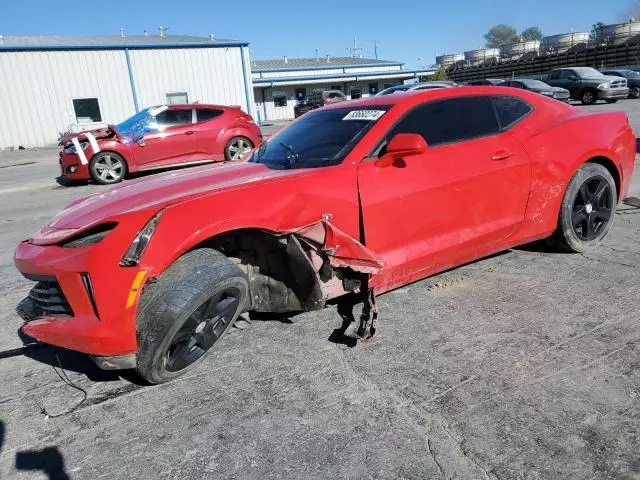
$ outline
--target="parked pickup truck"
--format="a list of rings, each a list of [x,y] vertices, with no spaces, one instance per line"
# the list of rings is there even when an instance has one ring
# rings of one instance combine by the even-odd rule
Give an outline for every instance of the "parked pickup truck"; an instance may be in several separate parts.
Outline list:
[[[579,100],[586,105],[594,104],[598,100],[604,100],[608,103],[614,103],[621,99],[627,98],[629,93],[626,78],[605,75],[593,68],[587,67],[573,67],[571,68],[560,68],[552,70],[547,77],[546,83],[552,86],[565,88],[569,91],[572,99]]]

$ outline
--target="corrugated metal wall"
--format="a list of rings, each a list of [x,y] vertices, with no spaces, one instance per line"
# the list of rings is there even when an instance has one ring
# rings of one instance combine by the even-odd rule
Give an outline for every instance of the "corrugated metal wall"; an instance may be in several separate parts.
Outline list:
[[[116,123],[135,113],[133,97],[124,49],[113,50],[0,52],[0,150],[22,146],[28,148],[55,144],[60,133],[72,129],[97,127],[94,123],[77,126],[72,102],[74,98],[98,97],[103,123]],[[189,102],[216,103],[240,106],[256,116],[248,49],[244,47],[244,64],[248,85],[245,89],[241,47],[219,47],[215,48],[133,49],[129,51],[139,107],[166,103],[166,93],[187,91]]]
[[[50,51],[0,52],[0,149],[22,146],[27,148],[55,144],[60,133],[68,130],[76,122],[72,102],[73,98],[98,97],[104,121],[115,121],[125,118],[134,112],[133,102],[125,57],[122,50],[106,50],[102,51]]]
[[[130,50],[130,55],[136,88],[138,92],[138,102],[141,107],[166,103],[166,93],[175,92],[187,92],[189,102],[214,103],[241,106],[243,110],[255,109],[251,84],[249,83],[249,98],[247,102],[243,76],[241,51],[239,47],[229,48],[189,48],[158,50]],[[248,79],[251,83],[247,49],[245,52],[245,66]]]

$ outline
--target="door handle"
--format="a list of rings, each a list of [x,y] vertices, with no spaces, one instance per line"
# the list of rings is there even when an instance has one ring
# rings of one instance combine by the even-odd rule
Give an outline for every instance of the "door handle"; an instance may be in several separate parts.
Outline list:
[[[185,135],[191,135],[195,134],[195,131],[187,131],[186,130]]]
[[[492,155],[491,159],[496,161],[508,159],[514,155],[514,152],[502,149],[497,151]]]

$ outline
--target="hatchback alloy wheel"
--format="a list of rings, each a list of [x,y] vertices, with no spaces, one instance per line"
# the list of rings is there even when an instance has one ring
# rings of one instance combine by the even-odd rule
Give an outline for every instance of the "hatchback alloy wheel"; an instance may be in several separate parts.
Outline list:
[[[229,160],[234,161],[242,160],[253,148],[253,145],[246,139],[241,137],[237,137],[231,140],[227,148]]]
[[[95,161],[95,169],[99,178],[106,183],[117,181],[122,177],[124,166],[120,160],[109,155],[105,155]]]

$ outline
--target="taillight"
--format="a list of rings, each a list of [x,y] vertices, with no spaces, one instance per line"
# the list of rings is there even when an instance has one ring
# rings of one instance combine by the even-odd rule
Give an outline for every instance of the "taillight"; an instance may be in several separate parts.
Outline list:
[[[237,118],[241,121],[244,121],[250,123],[254,123],[254,121],[251,115],[245,114],[242,115]]]

